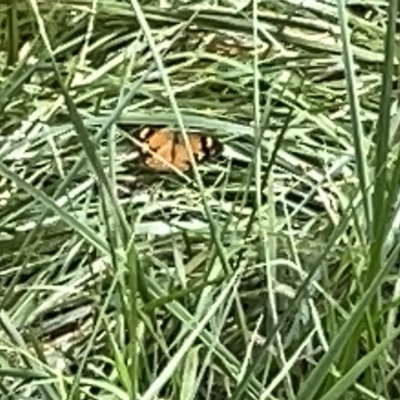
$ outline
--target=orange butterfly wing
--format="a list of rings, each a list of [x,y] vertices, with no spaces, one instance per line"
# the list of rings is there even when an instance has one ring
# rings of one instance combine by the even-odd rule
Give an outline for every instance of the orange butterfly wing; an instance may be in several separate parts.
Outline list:
[[[174,132],[166,128],[154,131],[147,127],[139,134],[144,144],[144,148],[143,152],[145,156],[144,163],[147,167],[155,170],[164,172],[173,170],[170,165],[171,164],[176,168],[183,172],[188,171],[191,167],[189,156],[182,137],[177,136]],[[206,150],[211,154],[210,150],[217,143],[210,138],[199,135],[191,132],[188,136],[190,145],[194,156],[197,161],[203,161],[207,156]],[[151,151],[157,155],[151,154]]]

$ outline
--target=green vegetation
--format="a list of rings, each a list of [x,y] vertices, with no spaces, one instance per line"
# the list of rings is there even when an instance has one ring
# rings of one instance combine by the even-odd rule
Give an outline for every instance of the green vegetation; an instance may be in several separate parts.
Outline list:
[[[278,0],[274,1],[180,1],[90,0],[7,0],[0,5],[0,391],[2,399],[267,400],[400,399],[398,305],[400,301],[399,257],[400,183],[398,80],[399,76],[397,0],[363,2]],[[225,147],[223,155],[196,167],[189,174],[157,174],[139,166],[134,134],[143,126],[172,126],[185,137],[193,129],[218,139]]]

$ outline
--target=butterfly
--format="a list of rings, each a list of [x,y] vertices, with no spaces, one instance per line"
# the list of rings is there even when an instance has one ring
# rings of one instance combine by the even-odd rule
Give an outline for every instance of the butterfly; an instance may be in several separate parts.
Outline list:
[[[188,152],[182,136],[167,128],[158,129],[146,127],[139,134],[139,139],[142,145],[140,148],[141,156],[143,165],[150,169],[161,172],[170,172],[177,168],[180,172],[185,172],[191,169],[191,165]],[[206,160],[213,156],[217,155],[222,149],[221,143],[211,137],[202,135],[195,133],[189,133],[187,134],[192,152],[196,161],[201,162]]]

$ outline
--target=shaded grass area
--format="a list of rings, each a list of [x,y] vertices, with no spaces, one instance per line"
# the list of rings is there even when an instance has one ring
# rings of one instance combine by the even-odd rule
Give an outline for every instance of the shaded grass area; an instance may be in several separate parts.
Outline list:
[[[56,3],[28,1],[0,7],[1,34],[0,155],[0,324],[0,390],[4,398],[205,399],[390,399],[399,397],[398,376],[398,187],[400,166],[396,133],[398,125],[396,28],[397,3],[347,6],[324,1],[302,6],[293,1],[266,2],[254,9],[248,2],[230,6],[177,2],[172,7],[134,2],[62,0]],[[138,164],[134,133],[144,126],[171,126],[185,133],[195,129],[224,143],[224,154],[184,175],[151,173]]]

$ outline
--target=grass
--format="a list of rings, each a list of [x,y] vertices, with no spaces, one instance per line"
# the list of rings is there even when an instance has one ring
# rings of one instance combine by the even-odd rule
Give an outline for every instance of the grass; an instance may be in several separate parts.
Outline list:
[[[260,399],[265,400],[400,399],[398,379],[399,229],[398,60],[397,1],[373,2],[363,6],[327,1],[226,2],[154,2],[87,0],[48,2],[29,0],[0,4],[0,115],[1,125],[0,148],[0,392],[3,399]],[[224,154],[208,163],[195,165],[189,174],[155,174],[140,167],[133,135],[143,126],[174,126],[186,141],[189,130],[199,130],[224,144]]]

